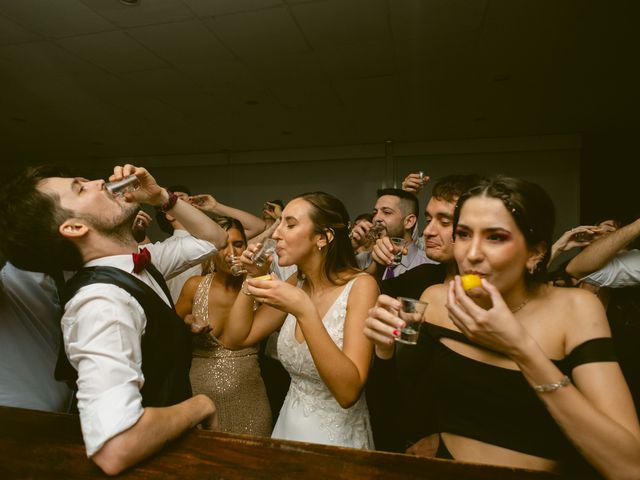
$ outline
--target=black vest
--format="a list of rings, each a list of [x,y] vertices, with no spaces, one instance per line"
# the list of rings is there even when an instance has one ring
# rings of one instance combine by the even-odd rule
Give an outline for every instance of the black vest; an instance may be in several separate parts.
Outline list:
[[[191,362],[191,338],[187,327],[172,307],[168,306],[147,284],[120,269],[112,267],[88,267],[80,270],[67,283],[65,290],[65,303],[83,286],[99,283],[116,285],[131,294],[141,304],[146,316],[145,332],[141,339],[142,369],[145,381],[141,393],[143,407],[162,407],[176,404],[191,397],[192,393],[189,378],[189,373]],[[69,380],[77,378],[77,373],[71,366],[65,356],[66,366],[58,364],[56,376]],[[167,293],[166,285],[161,277],[156,279]],[[154,277],[160,275],[154,268],[156,274],[148,268]]]

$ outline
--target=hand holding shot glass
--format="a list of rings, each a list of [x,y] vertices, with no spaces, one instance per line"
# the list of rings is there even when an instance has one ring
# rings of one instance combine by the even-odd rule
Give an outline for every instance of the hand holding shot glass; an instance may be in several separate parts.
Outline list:
[[[404,344],[413,345],[417,344],[421,326],[426,308],[429,303],[406,297],[398,297],[398,299],[401,303],[401,308],[397,313],[399,318],[403,320],[405,326],[399,330],[399,335],[395,337],[396,341]]]
[[[252,261],[255,265],[259,267],[263,267],[269,256],[275,252],[277,241],[271,238],[268,238],[263,241],[261,248],[253,253]]]
[[[390,240],[394,248],[393,252],[394,256],[392,260],[392,265],[398,265],[401,263],[404,252],[409,242],[405,239],[400,237],[391,237]]]
[[[247,273],[241,261],[240,256],[232,255],[228,255],[226,258],[227,263],[229,266],[229,270],[232,275],[237,277]]]
[[[105,183],[105,187],[112,195],[116,196],[124,196],[124,194],[128,192],[132,192],[140,188],[140,183],[136,175],[131,174],[120,180]]]

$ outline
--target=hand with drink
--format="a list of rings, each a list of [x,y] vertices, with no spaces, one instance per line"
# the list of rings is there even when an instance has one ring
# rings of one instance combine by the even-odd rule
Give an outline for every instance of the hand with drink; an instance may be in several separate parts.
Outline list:
[[[385,266],[398,265],[402,262],[402,257],[408,253],[408,242],[406,239],[399,237],[390,237],[386,236],[377,240],[372,250],[372,257],[375,262]]]
[[[422,189],[428,182],[430,177],[425,175],[423,171],[419,171],[417,172],[408,174],[405,178],[402,183],[402,190],[404,190],[415,194],[419,193]]]
[[[197,334],[204,333],[208,332],[212,330],[212,326],[209,322],[204,320],[202,317],[198,317],[190,313],[184,317],[184,322],[189,326],[192,333]]]
[[[353,249],[356,249],[361,246],[368,246],[374,243],[378,239],[386,234],[386,228],[383,223],[377,222],[374,224],[366,220],[362,220],[351,229],[350,236]]]
[[[121,197],[127,202],[133,202],[144,203],[156,206],[162,206],[167,200],[167,193],[164,188],[158,185],[154,177],[144,168],[135,166],[130,164],[125,164],[127,165],[114,167],[114,173],[108,178],[108,182],[105,183],[104,188],[115,197]]]
[[[426,303],[411,299],[404,301],[383,294],[379,296],[375,306],[369,310],[369,314],[365,322],[364,334],[374,343],[377,357],[388,359],[394,355],[395,343],[399,339],[409,342],[417,342],[419,330],[414,323],[423,321],[424,308]],[[405,333],[403,338],[402,329],[409,329]]]
[[[268,272],[271,261],[271,256],[275,251],[277,241],[271,238],[267,238],[262,243],[250,244],[240,257],[243,267],[250,277],[255,277],[263,275]]]

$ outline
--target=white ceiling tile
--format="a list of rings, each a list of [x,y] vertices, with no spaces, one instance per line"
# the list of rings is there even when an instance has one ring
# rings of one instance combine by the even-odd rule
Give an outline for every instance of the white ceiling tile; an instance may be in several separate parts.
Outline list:
[[[283,4],[282,0],[194,0],[182,0],[200,16],[210,16],[250,11],[274,6],[278,6]]]
[[[182,0],[141,0],[139,4],[134,6],[124,4],[117,0],[81,0],[88,6],[115,25],[122,28],[185,20],[194,17],[193,13],[185,4]]]
[[[0,3],[0,13],[32,31],[49,37],[60,37],[105,31],[114,29],[113,25],[78,0],[20,0],[18,1],[7,1]]]
[[[246,58],[267,55],[277,55],[309,51],[309,48],[296,24],[286,8],[274,8],[244,13],[211,18],[206,20],[206,24],[231,51],[241,58]]]
[[[323,48],[353,44],[368,43],[384,41],[390,41],[390,34],[385,0],[329,0],[322,2],[294,5],[290,7],[298,23],[302,29],[306,37],[314,48]]]
[[[164,62],[159,58],[123,32],[117,31],[70,38],[58,40],[57,43],[63,48],[94,64],[102,67],[111,72],[126,72],[150,69],[164,66]]]
[[[200,20],[190,20],[190,21],[157,25],[132,29],[127,32],[143,45],[170,64],[177,66],[197,64],[207,64],[218,59],[233,59],[232,55],[219,41],[210,30],[205,27]]]

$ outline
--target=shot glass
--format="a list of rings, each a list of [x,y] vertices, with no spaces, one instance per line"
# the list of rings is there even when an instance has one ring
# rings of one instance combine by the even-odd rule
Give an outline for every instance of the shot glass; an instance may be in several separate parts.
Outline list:
[[[277,242],[277,241],[271,238],[266,238],[263,242],[261,249],[253,253],[252,261],[256,266],[261,267],[264,265],[269,255],[274,254]]]
[[[402,259],[403,253],[403,249],[408,245],[408,241],[403,238],[399,237],[391,237],[390,240],[394,247],[394,257],[392,261],[393,264],[396,265],[400,264]]]
[[[229,266],[230,272],[233,276],[240,276],[247,272],[246,271],[243,266],[240,260],[240,257],[235,255],[229,255],[225,258]]]
[[[121,196],[128,192],[132,192],[138,189],[140,185],[138,178],[134,175],[130,175],[118,181],[111,182],[107,182],[104,187],[113,195],[119,195]]]
[[[385,230],[385,226],[381,223],[376,223],[367,233],[365,238],[369,241],[374,241],[381,237],[383,234]]]
[[[400,330],[399,336],[394,338],[396,341],[404,344],[413,345],[417,344],[424,313],[428,303],[411,298],[405,297],[398,297],[398,299],[401,303],[401,308],[397,315],[405,322],[405,327]]]

